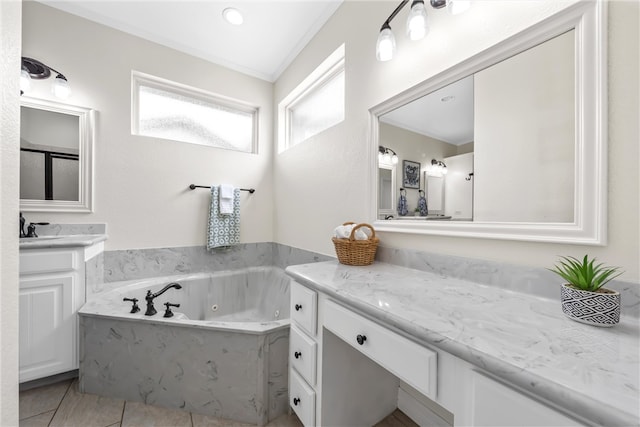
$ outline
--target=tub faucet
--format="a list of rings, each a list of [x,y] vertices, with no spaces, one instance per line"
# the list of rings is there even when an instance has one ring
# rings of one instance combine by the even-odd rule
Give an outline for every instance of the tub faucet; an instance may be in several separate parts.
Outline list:
[[[148,289],[145,299],[147,304],[147,308],[145,314],[147,316],[154,316],[158,311],[154,308],[153,301],[155,298],[161,295],[169,289],[172,288],[180,289],[183,287],[179,284],[174,282],[167,285],[162,289],[154,294]]]

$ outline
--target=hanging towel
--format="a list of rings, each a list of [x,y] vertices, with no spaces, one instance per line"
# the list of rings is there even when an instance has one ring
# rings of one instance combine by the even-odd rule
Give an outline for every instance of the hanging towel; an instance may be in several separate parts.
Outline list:
[[[406,216],[408,213],[408,206],[406,198],[406,190],[402,189],[400,191],[400,195],[398,204],[397,209],[399,215],[402,216]]]
[[[219,194],[220,201],[219,199],[220,214],[229,215],[233,213],[234,204],[233,202],[234,194],[234,190],[233,186],[226,184],[221,184]]]
[[[220,187],[212,184],[211,191],[211,201],[207,234],[207,249],[231,246],[240,242],[240,189],[233,189],[232,206],[232,210],[231,214],[220,214],[220,205],[222,200],[220,197]]]
[[[421,216],[426,216],[428,215],[428,211],[427,202],[424,196],[424,190],[419,190],[419,193],[418,208]]]

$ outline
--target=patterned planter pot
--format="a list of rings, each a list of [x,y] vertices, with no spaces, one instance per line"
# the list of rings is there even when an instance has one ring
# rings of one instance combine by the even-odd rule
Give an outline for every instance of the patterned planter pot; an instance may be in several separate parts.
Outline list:
[[[563,313],[573,320],[590,325],[605,327],[611,327],[618,323],[620,318],[620,292],[602,289],[608,293],[586,291],[577,289],[563,283],[561,290],[561,300]]]

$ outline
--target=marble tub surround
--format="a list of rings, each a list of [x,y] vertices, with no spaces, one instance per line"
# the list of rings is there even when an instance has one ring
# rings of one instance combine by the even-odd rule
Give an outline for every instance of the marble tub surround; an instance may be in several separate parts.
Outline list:
[[[640,421],[640,355],[639,326],[636,318],[623,318],[616,327],[604,329],[573,322],[562,314],[558,301],[444,275],[379,262],[363,267],[349,267],[333,261],[287,267],[286,272],[300,283],[325,294],[386,326],[400,331],[423,345],[449,353],[536,396],[572,412],[596,425],[638,425]]]
[[[381,245],[377,249],[376,260],[382,262],[401,266],[432,273],[445,277],[453,277],[473,282],[502,288],[506,290],[534,295],[560,301],[560,288],[563,281],[556,274],[546,269],[485,260],[467,258],[413,250],[409,249],[385,247]],[[606,287],[621,292],[622,316],[640,317],[640,283],[627,282],[620,280],[615,280],[608,283]]]
[[[329,260],[331,257],[271,242],[261,242],[259,243],[246,243],[233,246],[225,250],[207,250],[205,246],[200,246],[109,251],[105,252],[104,281],[109,282],[189,273],[222,271],[257,266],[277,266],[282,268],[297,263],[305,263]]]
[[[104,293],[85,304],[80,311],[80,358],[79,381],[80,391],[190,411],[212,416],[263,425],[285,412],[288,407],[287,385],[288,381],[289,293],[290,279],[278,267],[252,267],[247,269],[134,280],[122,283],[114,290]],[[146,307],[144,296],[147,289],[155,292],[174,281],[180,283],[182,289],[171,289],[154,300],[157,313],[153,316],[144,316]],[[163,318],[164,302],[181,304],[173,309],[175,317]],[[123,301],[123,297],[139,298],[140,312],[130,313],[131,303]]]

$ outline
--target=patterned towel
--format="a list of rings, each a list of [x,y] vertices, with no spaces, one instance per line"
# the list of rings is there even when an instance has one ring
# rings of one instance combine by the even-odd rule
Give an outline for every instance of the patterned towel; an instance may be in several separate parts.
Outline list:
[[[220,214],[219,195],[219,186],[212,185],[211,190],[211,201],[207,234],[207,249],[231,246],[240,242],[240,190],[236,188],[233,192],[233,212],[230,214]]]

